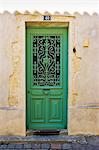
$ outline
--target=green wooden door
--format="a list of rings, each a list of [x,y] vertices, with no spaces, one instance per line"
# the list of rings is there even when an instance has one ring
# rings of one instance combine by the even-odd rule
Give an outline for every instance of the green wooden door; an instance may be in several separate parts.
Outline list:
[[[26,117],[27,123],[27,129],[60,129],[67,128],[67,109],[68,79],[68,50],[67,52],[68,44],[68,29],[66,28],[30,28],[28,27],[26,32],[27,44],[26,56],[27,64],[27,119]]]

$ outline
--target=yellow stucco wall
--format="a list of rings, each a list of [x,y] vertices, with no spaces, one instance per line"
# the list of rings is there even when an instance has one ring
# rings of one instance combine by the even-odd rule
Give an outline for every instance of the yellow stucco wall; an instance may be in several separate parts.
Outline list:
[[[99,66],[98,68],[99,60],[99,43],[98,45],[99,37],[99,20],[98,22],[99,16],[97,15],[90,16],[86,12],[85,15],[79,17],[75,19],[75,45],[77,52],[76,54],[73,54],[72,61],[73,65],[72,66],[72,99],[68,102],[70,102],[69,109],[69,133],[72,134],[99,134],[99,85]]]
[[[62,23],[66,24],[68,21],[69,25],[69,45],[68,52],[69,50],[68,58],[69,62],[68,73],[69,78],[68,83],[68,134],[99,134],[99,99],[99,66],[99,21],[99,16],[96,14],[90,15],[86,13],[83,15],[76,13],[72,16],[66,12],[62,15],[57,13],[55,13],[52,17],[51,23],[52,22],[58,25]],[[36,12],[32,14],[26,12],[23,14],[16,12],[13,15],[8,12],[4,12],[3,14],[0,14],[0,42],[1,40],[0,47],[0,135],[26,135],[26,96],[25,73],[25,23],[30,21],[36,24],[39,22],[43,22],[43,14]],[[76,50],[76,53],[73,53],[74,46]],[[46,25],[50,26],[50,22]],[[47,11],[45,14],[49,14]]]

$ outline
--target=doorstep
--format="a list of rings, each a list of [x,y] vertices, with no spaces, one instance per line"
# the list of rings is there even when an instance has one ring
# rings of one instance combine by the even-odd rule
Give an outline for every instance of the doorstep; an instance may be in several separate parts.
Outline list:
[[[57,130],[27,130],[26,134],[27,136],[30,135],[28,136],[33,135],[68,135],[68,130],[66,129],[61,129]]]
[[[25,137],[21,136],[0,136],[0,143],[32,143],[36,144],[41,143],[61,143],[59,144],[68,143],[75,143],[86,144],[87,142],[85,136],[77,136],[61,135],[33,135],[29,136],[23,136]]]

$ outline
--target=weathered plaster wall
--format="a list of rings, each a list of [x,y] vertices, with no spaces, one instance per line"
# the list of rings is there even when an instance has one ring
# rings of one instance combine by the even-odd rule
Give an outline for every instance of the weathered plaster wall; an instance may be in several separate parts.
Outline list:
[[[52,22],[69,22],[69,82],[68,115],[68,130],[69,134],[99,134],[99,101],[98,103],[99,95],[99,68],[98,70],[99,62],[99,19],[99,15],[95,14],[91,16],[85,13],[84,15],[80,15],[77,13],[75,13],[75,17],[65,12],[64,15],[60,15],[57,11],[52,17]],[[25,77],[25,22],[32,21],[34,22],[39,21],[43,21],[42,16],[43,15],[36,12],[33,15],[26,11],[23,15],[18,12],[11,14],[7,12],[0,14],[0,42],[1,40],[0,47],[0,135],[26,135],[26,123],[25,119],[26,105],[26,99],[25,94],[26,96]],[[76,50],[76,53],[73,53],[74,46]],[[47,11],[45,14],[49,14]]]
[[[70,99],[69,104],[69,133],[72,134],[99,134],[99,16],[94,14],[95,15],[91,16],[86,13],[85,15],[77,17],[74,22],[75,26],[74,43],[74,45],[76,49],[76,53],[73,54],[72,59],[72,64],[73,62],[72,69],[72,99]]]
[[[17,22],[16,18],[14,14],[12,16],[10,13],[6,12],[4,14],[0,15],[0,58],[0,135],[25,135],[25,93],[24,91],[25,87],[23,73],[23,69],[24,67],[23,62],[23,58],[24,54],[22,54],[22,49],[19,48],[20,46],[21,41],[19,39],[17,30],[18,31],[19,30],[17,26]]]

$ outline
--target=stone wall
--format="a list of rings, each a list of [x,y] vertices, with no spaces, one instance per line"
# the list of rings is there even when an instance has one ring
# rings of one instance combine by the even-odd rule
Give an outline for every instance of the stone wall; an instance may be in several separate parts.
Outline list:
[[[68,98],[68,134],[99,134],[99,101],[98,103],[99,95],[99,62],[99,16],[95,13],[92,15],[85,13],[81,16],[78,12],[72,15],[66,12],[62,15],[56,12],[52,16],[52,22],[69,22],[69,50],[68,48],[69,54],[68,58],[69,60],[69,79],[68,83],[69,88],[68,93],[69,97]],[[26,11],[24,14],[17,12],[11,14],[7,11],[0,15],[0,42],[1,40],[0,47],[0,135],[26,135],[26,96],[25,73],[25,22],[31,21],[36,23],[36,21],[42,21],[42,15],[38,12],[30,13]],[[73,49],[75,49],[75,53],[74,54]],[[47,11],[45,14],[49,14]]]

